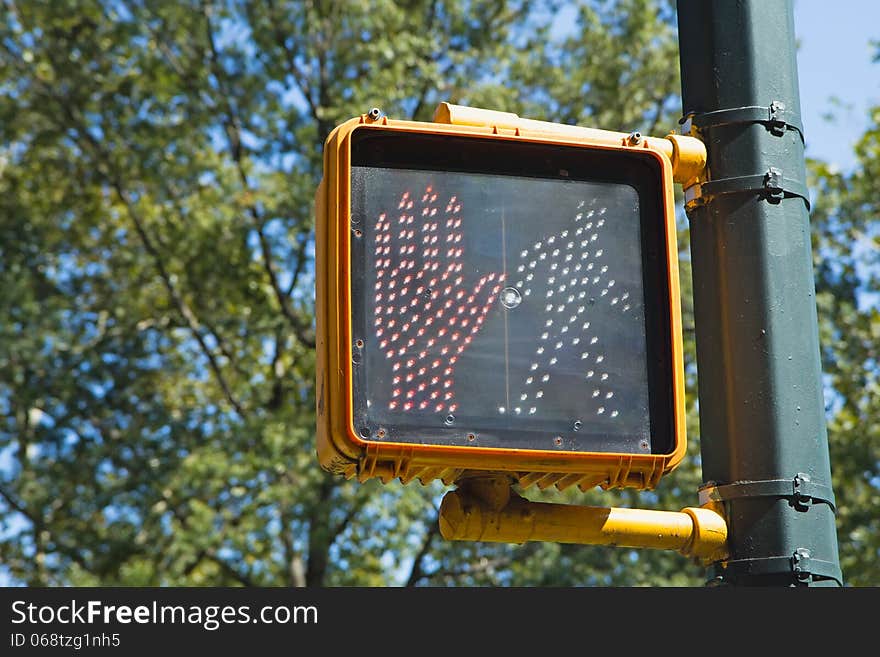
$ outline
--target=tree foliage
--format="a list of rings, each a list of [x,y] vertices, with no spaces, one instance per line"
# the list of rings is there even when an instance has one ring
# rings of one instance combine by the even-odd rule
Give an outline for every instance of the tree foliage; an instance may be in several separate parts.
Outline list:
[[[679,82],[673,8],[663,0],[570,3],[491,0],[193,0],[171,3],[148,0],[63,0],[47,2],[2,1],[0,27],[0,405],[0,563],[9,579],[35,585],[690,585],[703,583],[703,570],[674,553],[538,544],[519,546],[443,542],[435,521],[441,486],[352,484],[321,472],[314,455],[313,199],[325,136],[337,123],[377,106],[393,117],[428,120],[441,99],[510,111],[534,118],[662,134],[676,124]],[[826,361],[838,400],[833,437],[838,492],[869,471],[857,493],[876,505],[876,452],[863,437],[877,428],[875,363],[878,319],[855,302],[862,272],[849,260],[840,231],[855,221],[869,185],[828,174],[822,178],[846,212],[828,211],[816,253],[832,252],[835,266],[819,260]],[[687,333],[690,457],[652,494],[599,491],[565,496],[580,503],[677,509],[694,504],[700,480],[692,334]],[[876,549],[876,516],[842,503],[842,526],[853,535],[846,564],[869,572]],[[685,326],[692,326],[685,232],[682,237]],[[876,164],[876,138],[865,154]]]
[[[826,400],[829,419],[829,435],[833,484],[838,504],[838,536],[842,569],[848,584],[856,586],[876,586],[880,581],[880,425],[880,222],[880,193],[875,182],[880,174],[880,106],[872,110],[869,127],[856,146],[857,166],[853,172],[842,172],[822,162],[812,162],[810,168],[816,193],[816,205],[812,213],[814,258],[817,275],[817,292],[824,373],[827,381]]]

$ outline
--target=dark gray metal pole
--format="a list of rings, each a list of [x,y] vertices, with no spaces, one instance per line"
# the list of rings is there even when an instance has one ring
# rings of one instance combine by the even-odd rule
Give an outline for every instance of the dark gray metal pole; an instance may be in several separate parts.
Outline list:
[[[823,396],[814,285],[792,5],[789,0],[677,0],[683,101],[686,118],[707,145],[709,181],[686,192],[691,244],[699,386],[703,497],[723,501],[729,526],[730,559],[713,566],[714,581],[736,585],[792,586],[797,585],[841,585]]]

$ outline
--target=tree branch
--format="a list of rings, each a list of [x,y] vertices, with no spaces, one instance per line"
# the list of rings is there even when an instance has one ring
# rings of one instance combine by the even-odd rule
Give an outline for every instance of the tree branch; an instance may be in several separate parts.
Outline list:
[[[216,554],[215,550],[211,549],[206,551],[206,557],[220,567],[223,572],[246,587],[257,587],[256,583],[249,577],[243,573],[237,570],[227,562]]]
[[[231,91],[225,87],[211,22],[209,3],[203,2],[201,6],[206,28],[206,36],[209,47],[211,69],[222,97],[225,108],[224,126],[227,136],[230,156],[236,168],[242,186],[247,196],[251,197],[252,187],[244,167],[244,146],[241,139],[241,124],[239,114],[233,103]],[[290,298],[283,293],[274,264],[272,250],[265,232],[264,221],[255,204],[251,202],[246,205],[256,231],[260,248],[262,262],[275,298],[283,314],[293,328],[298,339],[309,348],[315,348],[315,339],[309,334],[310,328],[295,312],[290,302]]]
[[[419,551],[415,556],[411,570],[405,585],[407,587],[414,587],[419,581],[428,575],[423,568],[423,563],[424,559],[430,551],[433,542],[439,532],[439,510],[434,516],[431,523],[429,523],[426,533]]]
[[[213,352],[208,346],[202,333],[201,323],[186,302],[174,283],[159,252],[148,235],[145,225],[118,176],[109,156],[80,120],[75,116],[69,104],[65,103],[63,99],[56,96],[53,90],[35,80],[34,84],[38,86],[45,97],[57,105],[70,125],[66,125],[55,117],[48,115],[49,120],[54,122],[57,128],[63,132],[74,130],[79,137],[80,146],[94,154],[98,161],[98,170],[125,206],[144,247],[154,262],[165,287],[209,363],[209,366],[223,391],[224,395],[238,414],[244,418],[245,413],[243,408],[233,395]],[[220,338],[215,336],[219,344]]]
[[[363,508],[369,500],[371,495],[365,487],[360,487],[356,497],[348,511],[341,521],[333,528],[332,533],[334,541],[338,537],[343,533],[351,522]]]
[[[195,314],[186,302],[176,287],[165,265],[164,261],[147,233],[144,223],[127,193],[119,181],[114,179],[111,183],[116,193],[124,204],[145,249],[153,260],[165,287],[178,310],[182,315],[201,350],[207,359],[210,367],[227,400],[238,414],[242,417],[246,416],[244,409],[234,396],[229,385],[224,376],[215,355],[206,342],[201,329],[201,325]]]
[[[41,516],[30,511],[24,504],[19,501],[0,484],[0,497],[14,510],[22,515],[30,521],[32,525],[32,532],[37,539],[44,531],[53,537],[53,541],[57,547],[57,551],[69,558],[82,568],[86,572],[92,572],[92,568],[77,550],[75,547],[66,545],[60,541]]]

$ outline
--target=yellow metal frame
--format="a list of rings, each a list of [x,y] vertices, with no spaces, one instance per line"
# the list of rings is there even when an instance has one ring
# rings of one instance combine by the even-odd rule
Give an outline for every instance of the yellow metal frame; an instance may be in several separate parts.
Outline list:
[[[385,482],[398,478],[405,483],[417,479],[423,483],[438,478],[450,484],[470,472],[508,472],[523,488],[536,483],[541,489],[553,485],[560,489],[576,485],[584,490],[595,487],[650,489],[682,460],[685,450],[684,383],[676,232],[672,183],[695,177],[705,164],[705,149],[698,139],[671,135],[667,138],[645,137],[520,119],[516,115],[443,104],[438,107],[434,123],[400,121],[363,115],[339,125],[327,138],[324,153],[324,176],[316,192],[317,452],[323,468],[362,481],[376,476]],[[398,443],[361,439],[353,424],[351,303],[350,298],[350,146],[353,132],[378,128],[405,133],[463,136],[573,146],[596,150],[641,152],[656,162],[661,177],[670,293],[674,444],[670,454],[594,453]]]

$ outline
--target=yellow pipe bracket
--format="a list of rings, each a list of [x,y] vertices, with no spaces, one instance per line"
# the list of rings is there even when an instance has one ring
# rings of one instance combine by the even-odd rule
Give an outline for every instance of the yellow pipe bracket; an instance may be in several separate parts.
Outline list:
[[[508,490],[507,495],[500,495],[498,483],[468,484],[446,494],[440,507],[439,524],[441,535],[448,540],[455,540],[518,543],[536,541],[673,550],[707,564],[726,558],[727,525],[723,516],[709,507],[686,508],[679,512],[616,508],[609,508],[530,502]]]

